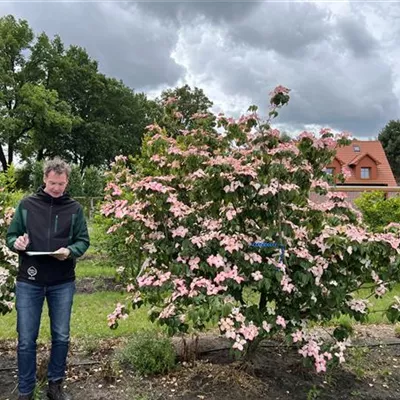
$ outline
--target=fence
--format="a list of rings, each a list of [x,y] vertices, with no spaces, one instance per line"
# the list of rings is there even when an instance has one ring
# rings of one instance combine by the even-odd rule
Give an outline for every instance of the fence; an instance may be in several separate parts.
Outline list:
[[[103,197],[74,197],[75,200],[79,202],[82,206],[86,217],[90,220],[92,218],[98,204],[103,201]]]
[[[387,197],[392,197],[400,194],[400,186],[352,186],[332,186],[329,191],[343,192],[347,194],[348,196],[347,200],[354,205],[354,200],[359,197],[363,193],[369,191],[381,191],[385,193]],[[320,203],[326,200],[326,196],[322,196],[315,193],[311,193],[310,198],[312,201]]]
[[[382,191],[386,193],[387,197],[392,197],[400,194],[400,186],[331,186],[330,191],[345,192],[348,196],[347,200],[354,205],[354,200],[360,196],[363,193],[367,191]],[[98,204],[103,201],[103,197],[74,197],[82,206],[84,210],[85,214],[88,219],[92,218]],[[310,194],[310,198],[312,201],[320,203],[326,200],[326,196],[319,195],[313,192]]]

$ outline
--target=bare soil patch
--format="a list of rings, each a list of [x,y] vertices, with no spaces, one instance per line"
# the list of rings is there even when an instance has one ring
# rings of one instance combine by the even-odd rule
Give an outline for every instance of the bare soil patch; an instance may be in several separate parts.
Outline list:
[[[101,278],[98,277],[94,278],[87,277],[83,278],[76,279],[76,292],[84,294],[91,294],[96,292],[107,291],[124,291],[124,287],[113,278],[105,278],[107,277]]]
[[[81,343],[72,343],[66,385],[75,400],[112,400],[116,399],[153,400],[167,399],[194,400],[198,399],[221,400],[263,399],[286,400],[311,400],[316,399],[339,400],[358,399],[375,400],[400,399],[400,340],[395,338],[393,326],[379,326],[357,327],[356,346],[350,350],[347,364],[326,374],[318,374],[303,365],[302,359],[294,349],[281,346],[278,342],[264,342],[252,362],[244,364],[232,357],[225,339],[212,334],[202,335],[197,342],[192,343],[188,340],[185,347],[180,339],[174,339],[178,355],[189,357],[197,350],[197,360],[193,362],[180,362],[176,371],[164,376],[142,378],[135,376],[134,371],[122,370],[113,361],[113,353],[125,339],[101,341],[88,353],[89,348]],[[0,342],[0,400],[17,400],[16,385],[16,371],[15,342]],[[44,359],[48,351],[47,346],[40,346],[38,354],[40,360]],[[38,371],[39,377],[45,376],[45,364]]]

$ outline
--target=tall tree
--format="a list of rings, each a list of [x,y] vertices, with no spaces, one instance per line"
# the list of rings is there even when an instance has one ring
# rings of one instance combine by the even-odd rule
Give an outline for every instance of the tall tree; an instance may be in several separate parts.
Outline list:
[[[99,73],[97,61],[93,60],[83,48],[76,46],[65,48],[59,36],[55,36],[52,40],[43,32],[35,38],[26,21],[7,16],[0,19],[0,163],[5,171],[17,152],[26,161],[41,160],[46,157],[61,156],[78,165],[82,170],[90,165],[99,166],[107,165],[117,154],[135,154],[139,150],[145,126],[152,122],[156,114],[160,112],[158,102],[149,101],[144,94],[135,92],[119,81]]]
[[[5,17],[0,18],[0,161],[4,171],[13,160],[15,142],[22,129],[22,134],[28,127],[22,127],[17,118],[15,117],[14,112],[18,105],[18,92],[24,83],[23,74],[25,63],[23,52],[30,48],[30,44],[33,39],[33,33],[26,21],[16,21],[14,17],[9,15]],[[7,159],[2,146],[7,149]]]
[[[196,126],[196,124],[191,117],[196,114],[207,114],[211,115],[210,109],[213,105],[212,101],[207,97],[202,89],[195,87],[193,90],[187,83],[186,85],[172,89],[168,89],[162,92],[159,102],[165,104],[171,103],[181,115],[179,122],[179,126],[175,127],[170,126],[170,120],[164,122],[167,126],[168,130],[173,132],[178,129],[185,129],[189,130]],[[159,125],[163,126],[163,119]]]
[[[149,124],[154,113],[155,103],[150,101],[142,94],[137,94],[121,82],[106,76],[98,72],[98,65],[96,61],[91,59],[84,48],[72,46],[65,50],[59,38],[50,41],[45,34],[42,34],[32,52],[32,56],[30,65],[32,74],[36,74],[36,78],[50,89],[56,90],[61,98],[70,106],[74,118],[71,131],[68,135],[61,135],[61,142],[58,147],[58,154],[70,161],[80,166],[81,170],[91,165],[100,166],[108,164],[117,154],[134,154],[139,150],[145,126]]]
[[[383,147],[392,170],[397,182],[400,182],[400,120],[391,120],[381,131],[378,136],[379,141],[380,141]]]
[[[57,92],[48,89],[34,78],[27,68],[28,61],[27,56],[28,50],[32,50],[34,35],[27,22],[23,20],[17,20],[11,15],[0,18],[0,160],[2,169],[6,170],[13,161],[15,153],[19,152],[24,156],[31,155],[34,150],[39,151],[44,155],[47,146],[46,142],[49,137],[52,143],[55,139],[49,135],[43,135],[47,131],[55,132],[60,131],[67,132],[71,129],[72,123],[69,107],[65,102],[59,101]],[[7,152],[7,158],[4,150]]]

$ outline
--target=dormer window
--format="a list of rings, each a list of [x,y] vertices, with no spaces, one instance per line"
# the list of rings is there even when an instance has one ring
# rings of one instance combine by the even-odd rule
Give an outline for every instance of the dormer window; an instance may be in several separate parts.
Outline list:
[[[370,179],[371,177],[371,168],[369,167],[361,167],[361,179]]]
[[[353,148],[354,152],[360,152],[360,146],[356,145],[353,145]]]

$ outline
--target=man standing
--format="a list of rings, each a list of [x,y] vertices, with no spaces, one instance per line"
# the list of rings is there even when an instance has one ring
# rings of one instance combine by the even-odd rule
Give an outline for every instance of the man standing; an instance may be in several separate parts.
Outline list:
[[[65,192],[71,170],[69,165],[58,157],[45,163],[44,168],[44,186],[34,194],[23,199],[18,205],[7,233],[7,244],[10,249],[19,252],[19,267],[16,286],[16,300],[18,343],[18,364],[19,400],[32,400],[36,381],[36,343],[38,335],[43,304],[46,297],[49,312],[52,342],[48,371],[48,396],[50,400],[67,400],[71,398],[63,392],[62,382],[65,376],[66,362],[69,345],[70,319],[75,285],[75,270],[76,258],[82,256],[89,247],[89,237],[82,207]],[[34,252],[51,253],[38,255]]]

